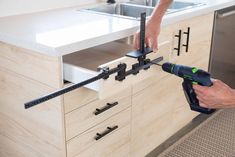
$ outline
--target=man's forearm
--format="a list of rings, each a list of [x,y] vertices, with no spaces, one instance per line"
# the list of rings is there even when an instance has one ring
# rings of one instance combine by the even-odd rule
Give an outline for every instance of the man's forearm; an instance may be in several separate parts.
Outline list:
[[[160,0],[159,4],[156,6],[151,16],[150,20],[155,21],[155,22],[160,24],[163,16],[164,16],[165,13],[168,8],[172,2],[174,0]]]

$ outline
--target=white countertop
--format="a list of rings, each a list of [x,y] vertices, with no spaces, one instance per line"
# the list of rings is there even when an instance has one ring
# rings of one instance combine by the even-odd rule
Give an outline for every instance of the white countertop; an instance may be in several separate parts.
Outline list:
[[[66,9],[54,10],[37,13],[14,16],[4,17],[0,18],[0,41],[28,49],[32,50],[36,53],[42,53],[54,56],[60,56],[91,47],[129,36],[135,33],[138,29],[139,21],[117,17],[91,13],[87,12],[77,11],[76,8],[68,8]],[[163,19],[162,26],[174,23],[186,19],[201,15],[223,8],[230,6],[235,5],[235,0],[209,0],[206,5],[200,7],[171,14],[165,15]]]

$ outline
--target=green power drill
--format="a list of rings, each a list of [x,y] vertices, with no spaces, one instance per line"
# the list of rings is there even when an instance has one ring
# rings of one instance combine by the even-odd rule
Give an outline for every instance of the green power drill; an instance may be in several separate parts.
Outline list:
[[[196,94],[192,86],[192,84],[198,84],[204,86],[212,86],[213,84],[209,73],[203,70],[195,68],[196,67],[191,67],[169,63],[165,63],[162,65],[162,69],[167,72],[173,74],[180,77],[184,79],[183,83],[182,84],[186,98],[190,106],[191,110],[207,114],[209,114],[215,111],[215,109],[204,108],[204,107],[199,106],[199,102],[196,96]]]

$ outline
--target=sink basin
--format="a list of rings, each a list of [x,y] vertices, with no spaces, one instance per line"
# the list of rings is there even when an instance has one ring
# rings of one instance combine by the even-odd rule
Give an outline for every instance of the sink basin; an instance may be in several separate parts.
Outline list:
[[[88,9],[86,9],[86,10],[98,13],[105,14],[110,14],[116,16],[120,16],[128,18],[139,18],[141,13],[146,12],[146,16],[149,17],[153,11],[155,6],[158,2],[158,0],[149,0],[150,3],[146,3],[146,0],[131,0],[131,1],[123,3],[107,4],[100,5],[96,7]],[[203,5],[202,3],[185,2],[179,1],[173,1],[173,2],[168,9],[166,13],[167,14],[184,10]]]
[[[202,5],[202,3],[198,3],[188,2],[172,1],[174,2],[170,5],[169,9],[187,9]]]
[[[154,9],[154,7],[147,6],[141,5],[134,5],[126,3],[118,3],[116,4],[106,4],[93,8],[88,9],[89,11],[93,11],[101,13],[117,15],[119,15],[127,17],[136,18],[140,17],[140,14],[144,12],[146,12],[146,16],[150,16]]]
[[[173,3],[169,6],[168,11],[168,13],[174,11],[180,11],[185,9],[189,9],[195,7],[197,7],[203,5],[202,3],[187,2],[179,1],[173,1]],[[130,4],[141,5],[154,7],[158,4],[158,0],[131,0],[128,2],[126,2]]]

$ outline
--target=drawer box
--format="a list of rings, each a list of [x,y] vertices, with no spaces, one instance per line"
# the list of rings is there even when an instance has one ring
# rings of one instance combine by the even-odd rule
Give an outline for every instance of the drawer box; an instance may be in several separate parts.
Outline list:
[[[106,99],[101,100],[97,100],[90,103],[71,112],[66,114],[65,116],[66,132],[66,139],[69,140],[101,122],[107,119],[113,115],[127,108],[131,105],[131,88],[126,88],[126,89]]]
[[[77,83],[98,75],[100,72],[96,70],[103,67],[107,67],[112,68],[117,67],[118,64],[122,62],[127,64],[127,70],[129,70],[133,64],[137,63],[137,59],[124,56],[129,52],[133,50],[132,45],[125,44],[116,42],[112,42],[110,43],[98,46],[84,50],[71,54],[67,55],[63,57],[64,67],[64,79],[68,81],[73,83]],[[112,95],[137,81],[139,81],[148,77],[154,72],[158,72],[161,68],[153,65],[149,70],[145,71],[142,70],[138,75],[133,75],[129,76],[124,80],[120,82],[115,80],[116,73],[112,75],[106,80],[100,80],[92,83],[86,86],[87,87],[98,92],[100,98],[104,98]],[[164,55],[165,61],[169,60],[170,42],[166,41],[159,44],[159,49],[158,53],[152,53],[147,56],[147,58],[154,59]]]
[[[67,142],[67,156],[70,157],[105,157],[115,156],[116,157],[125,156],[129,157],[130,148],[129,143],[130,145],[130,120],[131,112],[130,108],[128,108],[103,122],[96,126],[88,130],[82,134],[74,138]],[[114,130],[110,131],[108,131],[107,127],[114,128]],[[98,132],[100,135],[99,137],[97,134]],[[116,129],[113,127],[117,126]]]

